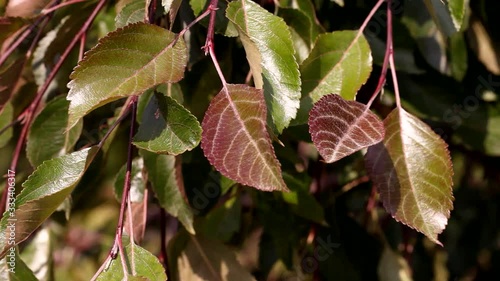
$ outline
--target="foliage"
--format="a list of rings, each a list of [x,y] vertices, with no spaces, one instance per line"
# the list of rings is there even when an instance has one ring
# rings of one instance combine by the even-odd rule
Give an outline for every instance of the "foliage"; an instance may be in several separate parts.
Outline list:
[[[280,280],[412,280],[499,279],[497,233],[498,158],[500,154],[500,107],[498,103],[500,60],[495,10],[500,4],[492,0],[411,1],[407,0],[350,1],[332,0],[225,1],[211,0],[92,0],[86,1],[0,0],[0,167],[3,171],[0,230],[0,273],[2,280]]]

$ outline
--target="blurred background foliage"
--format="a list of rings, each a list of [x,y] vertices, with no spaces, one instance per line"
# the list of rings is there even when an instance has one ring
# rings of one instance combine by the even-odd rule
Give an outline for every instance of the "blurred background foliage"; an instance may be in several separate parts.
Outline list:
[[[377,200],[364,169],[362,152],[332,164],[324,164],[318,157],[305,125],[290,127],[279,138],[284,145],[274,145],[291,193],[267,193],[236,185],[212,169],[199,147],[180,156],[185,193],[196,214],[195,227],[202,246],[222,253],[226,247],[236,251],[239,262],[259,280],[500,280],[500,23],[500,2],[495,0],[471,1],[462,30],[448,35],[445,27],[436,25],[428,5],[440,1],[395,0],[394,5],[394,33],[396,64],[404,107],[425,121],[448,142],[454,166],[454,207],[447,228],[439,238],[444,247],[433,244],[422,235],[393,220]],[[113,192],[115,178],[126,159],[128,126],[127,121],[120,125],[112,141],[92,164],[68,202],[67,212],[56,212],[29,241],[22,244],[21,255],[41,280],[88,280],[96,271],[112,246],[119,206]],[[211,61],[199,50],[205,40],[206,22],[193,27],[185,36],[190,49],[189,68],[180,84],[185,106],[201,121],[210,100],[220,89],[221,85]],[[285,0],[275,1],[261,0],[260,4],[273,13],[277,2],[282,7],[294,7],[304,15],[315,17],[317,32],[358,28],[374,4],[374,0]],[[218,34],[215,39],[217,55],[227,81],[244,84],[249,68],[241,42]],[[385,48],[385,13],[382,8],[375,16],[366,32],[374,58],[374,69],[369,80],[358,93],[357,100],[366,102],[375,89]],[[94,144],[103,137],[124,101],[118,101],[102,107],[85,117],[83,131],[75,149]],[[17,116],[37,90],[39,82],[36,57],[22,74],[22,90],[1,113],[0,125],[8,124],[9,116]],[[181,251],[189,255],[189,239],[175,218],[167,216],[168,263],[171,276],[185,276],[176,265]],[[129,1],[110,1],[100,14],[87,37],[86,48],[94,47],[98,39],[115,29],[115,16]],[[155,254],[159,254],[161,212],[154,196],[149,196],[146,231],[141,246]],[[87,1],[59,10],[45,28],[48,32],[70,22],[77,26],[88,14],[94,1]],[[0,135],[0,170],[7,170],[15,143],[20,127]],[[51,96],[67,93],[68,76],[78,59],[76,49],[62,68],[50,91]],[[383,118],[394,106],[392,82],[388,79],[384,95],[374,105],[374,110]],[[193,7],[203,1],[182,1],[173,31],[194,19]],[[72,26],[68,26],[51,45],[40,52],[52,52],[55,58],[71,38]],[[23,156],[18,168],[18,183],[32,172],[31,164]],[[31,1],[36,6],[18,10],[28,14],[50,1]],[[30,45],[27,39],[15,52],[23,53]],[[9,1],[0,1],[0,10],[8,8]],[[298,19],[288,14],[290,26]],[[17,62],[12,60],[5,63],[11,65]]]

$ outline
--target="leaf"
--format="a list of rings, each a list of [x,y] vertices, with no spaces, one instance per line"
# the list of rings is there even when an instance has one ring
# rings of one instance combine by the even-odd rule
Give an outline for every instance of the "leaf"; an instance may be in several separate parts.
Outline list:
[[[304,182],[287,173],[283,173],[283,177],[291,191],[287,193],[281,193],[282,198],[286,203],[290,204],[291,210],[299,216],[317,223],[319,224],[323,224],[325,220],[324,215],[324,210],[320,203],[315,199],[313,195],[309,192],[308,187],[310,186],[310,182]]]
[[[201,232],[205,237],[215,239],[224,242],[228,242],[234,234],[240,230],[241,226],[242,207],[240,198],[236,196],[231,196],[223,205],[213,209],[204,217],[200,226]]]
[[[34,274],[21,258],[19,255],[17,247],[8,248],[9,250],[6,257],[0,260],[0,279],[6,281],[38,281]]]
[[[384,126],[381,120],[364,105],[356,101],[347,101],[338,95],[332,94],[323,97],[315,104],[310,112],[309,123],[309,129],[312,139],[320,154],[327,163],[332,163],[352,154],[364,148],[379,143],[384,137]]]
[[[243,44],[252,73],[256,88],[263,89],[268,110],[271,118],[278,132],[282,132],[296,116],[300,101],[300,87],[301,83],[297,63],[294,57],[294,50],[290,32],[282,18],[273,15],[252,1],[248,0],[232,1],[226,11],[226,16],[237,26],[240,38]]]
[[[161,281],[168,280],[164,269],[158,258],[151,253],[137,245],[133,243],[131,244],[129,239],[124,238],[124,249],[129,269],[133,272],[131,277],[128,273],[125,279],[121,259],[121,254],[117,255],[117,258],[111,261],[109,268],[99,275],[96,280],[107,281],[138,280]]]
[[[312,48],[314,42],[313,35],[313,25],[309,17],[302,11],[290,8],[280,8],[278,11],[278,15],[284,19],[288,26],[290,30],[295,51],[296,51],[297,61],[300,63],[306,59],[310,52]]]
[[[10,102],[4,106],[2,110],[0,110],[0,130],[4,129],[7,126],[11,123],[13,118],[14,110]],[[13,131],[12,127],[7,129],[1,134],[0,135],[0,148],[1,148],[8,144],[13,135]]]
[[[235,254],[224,245],[215,240],[208,240],[198,236],[190,236],[185,248],[177,258],[178,269],[178,277],[173,280],[208,281],[231,281],[235,280],[242,281],[253,281],[255,280],[251,274],[243,268],[236,258]]]
[[[22,250],[21,256],[25,262],[28,267],[34,272],[38,280],[50,280],[54,273],[54,264],[53,257],[54,253],[53,251],[55,239],[51,229],[50,231],[50,226],[47,225],[42,227],[36,234],[27,246]]]
[[[81,121],[76,124],[72,129],[66,132],[69,102],[62,97],[57,97],[48,103],[46,106],[36,118],[30,128],[28,136],[26,152],[30,162],[34,167],[38,166],[44,161],[66,154],[71,151],[79,138],[82,130],[83,125]]]
[[[453,22],[454,25],[457,31],[461,30],[462,26],[463,25],[466,13],[466,9],[468,8],[469,4],[469,0],[447,0],[448,4],[448,8],[452,18]]]
[[[138,157],[138,158],[133,159],[132,163],[131,178],[131,184],[129,196],[131,202],[142,202],[144,197],[144,192],[146,188],[146,183],[145,179],[143,175],[144,162],[142,158]],[[126,174],[126,163],[120,169],[115,179],[114,186],[114,190],[116,199],[121,202],[125,180]]]
[[[455,25],[449,10],[443,0],[424,0],[425,6],[426,4],[427,9],[434,20],[434,21],[438,27],[445,35],[449,36],[453,34],[459,30]]]
[[[489,34],[482,22],[478,18],[473,17],[470,24],[469,39],[471,47],[474,51],[479,59],[489,71],[496,75],[500,75],[500,44],[493,39]]]
[[[319,35],[315,44],[307,59],[303,62],[300,68],[302,80],[302,96],[301,103],[296,123],[301,124],[306,123],[308,114],[313,104],[323,96],[332,93],[337,93],[347,100],[354,100],[357,92],[362,85],[367,81],[372,69],[372,58],[369,45],[364,36],[357,31],[350,31],[346,30]]]
[[[169,45],[174,39],[176,34],[154,25],[143,23],[136,23],[117,30],[100,40],[97,46],[87,52],[84,58],[75,69],[71,76],[72,81],[67,84],[70,89],[67,98],[70,102],[68,128],[73,127],[77,121],[93,109],[123,97],[140,94],[152,87],[159,84],[176,82],[182,79],[187,61],[187,54],[185,44],[181,38],[173,47]]]
[[[165,96],[159,93],[155,93],[151,98],[143,113],[141,123],[137,133],[134,137],[133,144],[140,148],[157,153],[176,155],[191,150],[197,146],[201,139],[201,128],[197,119],[187,110],[173,99],[171,97]]]
[[[394,281],[411,281],[413,280],[411,272],[411,269],[406,260],[402,255],[392,250],[389,245],[385,245],[377,268],[379,280]]]
[[[366,167],[371,179],[379,192],[385,208],[395,219],[411,227],[424,234],[435,243],[441,244],[436,237],[444,230],[453,207],[452,202],[452,165],[446,143],[424,123],[401,108],[392,111],[384,121],[386,132],[383,142],[369,148],[365,157]]]
[[[92,147],[53,159],[44,162],[35,170],[23,184],[24,188],[16,198],[14,202],[9,199],[8,207],[0,223],[0,231],[3,235],[0,236],[0,257],[4,256],[9,248],[27,239],[31,233],[49,217],[72,191],[78,183],[88,166],[98,151],[98,147]],[[15,240],[6,241],[7,237],[10,237],[12,231]],[[15,225],[15,230],[10,226]]]
[[[266,129],[266,108],[262,91],[245,85],[236,85],[230,84],[223,88],[220,93],[213,98],[205,114],[202,124],[203,129],[201,146],[205,155],[213,166],[220,172],[227,177],[245,185],[252,186],[260,190],[269,191],[278,190],[287,192],[287,188],[281,176],[281,168],[274,152],[269,135]]]
[[[168,155],[160,155],[142,150],[139,152],[144,159],[144,164],[148,174],[148,179],[151,183],[152,189],[158,199],[160,205],[171,215],[178,218],[179,220],[190,233],[194,234],[195,232],[193,225],[193,213],[190,207],[186,202],[181,192],[177,181],[175,167],[175,157]]]
[[[126,5],[115,18],[115,22],[116,28],[121,28],[129,24],[140,22],[144,21],[145,17],[146,9],[145,10],[146,5],[144,0],[135,0]]]

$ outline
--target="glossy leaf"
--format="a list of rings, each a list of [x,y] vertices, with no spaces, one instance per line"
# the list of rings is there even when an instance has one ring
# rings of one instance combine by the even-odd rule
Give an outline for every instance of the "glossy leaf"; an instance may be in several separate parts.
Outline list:
[[[313,35],[313,24],[308,16],[300,10],[288,8],[280,8],[278,11],[278,15],[283,18],[289,27],[291,33],[292,39],[298,62],[301,63],[306,59],[310,52],[313,46],[314,41],[317,34]]]
[[[78,120],[92,110],[105,104],[123,97],[140,94],[152,87],[159,84],[169,82],[176,82],[182,79],[187,61],[187,56],[185,44],[181,38],[173,47],[169,44],[174,40],[175,34],[158,26],[142,23],[136,23],[110,33],[104,38],[100,40],[98,45],[88,52],[71,75],[72,81],[67,85],[70,89],[67,98],[70,102],[68,128],[74,126]]]
[[[285,191],[287,188],[282,178],[280,165],[275,155],[266,126],[266,108],[262,91],[245,85],[237,85],[229,84],[212,100],[203,120],[202,124],[203,132],[201,145],[205,155],[213,166],[225,176],[238,182],[261,190],[268,191],[278,190]]]
[[[5,235],[0,236],[0,247],[1,251],[0,256],[4,256],[9,248],[13,246],[10,242],[7,244],[6,237],[10,237],[11,229],[7,226],[15,219],[15,223],[14,246],[28,238],[30,234],[52,214],[72,191],[78,183],[88,166],[98,151],[97,147],[88,148],[57,158],[46,161],[37,168],[23,184],[24,188],[8,208],[4,214],[0,224],[0,232]]]
[[[310,112],[309,121],[309,129],[312,139],[320,154],[327,163],[332,163],[352,154],[366,147],[376,144],[382,140],[384,136],[384,126],[381,120],[364,105],[356,101],[347,101],[338,95],[332,94],[323,97],[315,104]]]
[[[126,5],[120,12],[116,17],[115,22],[116,28],[121,28],[129,24],[144,21],[145,17],[146,9],[145,10],[146,4],[144,0],[135,0]]]
[[[313,104],[323,96],[332,93],[337,93],[347,100],[354,100],[357,92],[362,85],[367,81],[372,69],[372,58],[369,45],[365,38],[362,34],[358,36],[358,31],[348,31],[346,30],[320,35],[307,59],[303,62],[300,68],[302,79],[302,96],[300,108],[296,122],[301,125],[307,121],[307,115]]]
[[[35,167],[39,165],[44,161],[66,154],[71,151],[79,138],[82,130],[83,125],[81,121],[76,124],[72,129],[66,132],[69,102],[62,97],[58,97],[48,103],[36,118],[31,126],[29,131],[26,150],[27,156],[31,164]]]
[[[132,275],[124,274],[120,253],[115,259],[110,262],[109,268],[99,275],[96,280],[105,281],[139,280],[159,281],[163,281],[167,280],[164,268],[156,256],[139,246],[124,239],[124,248],[125,254],[129,268],[132,272]],[[124,275],[128,276],[125,279]]]
[[[187,150],[191,150],[198,145],[201,139],[201,127],[196,118],[187,110],[173,99],[160,93],[155,93],[151,98],[143,113],[140,125],[137,133],[134,137],[133,144],[140,148],[157,153],[176,155],[183,153]]]
[[[278,132],[282,132],[296,116],[300,101],[300,76],[297,63],[294,56],[294,50],[290,32],[283,19],[272,14],[250,0],[231,1],[226,11],[226,16],[237,26],[240,38],[244,46],[253,76],[255,87],[259,89],[263,88],[268,111]]]
[[[176,160],[174,156],[166,155],[160,155],[142,150],[140,154],[143,156],[145,165],[148,175],[148,179],[151,183],[152,189],[158,199],[160,205],[171,215],[178,218],[179,220],[190,233],[194,234],[195,232],[193,225],[193,213],[190,207],[186,202],[182,194],[176,177],[175,162]]]
[[[415,229],[424,234],[435,243],[440,244],[437,237],[445,228],[452,208],[452,177],[453,171],[450,156],[445,142],[424,123],[402,109],[395,109],[388,115],[384,121],[386,132],[383,142],[369,148],[365,157],[367,169],[371,179],[379,192],[385,208],[395,219]]]
[[[177,258],[178,270],[178,278],[173,280],[208,281],[230,281],[234,280],[243,281],[255,281],[252,275],[246,270],[245,270],[237,260],[235,254],[224,245],[214,240],[209,240],[199,236],[190,236],[185,248]]]
[[[12,247],[10,251],[10,248],[6,257],[0,260],[0,280],[9,281],[38,281],[31,269],[29,268],[19,255],[17,247]]]

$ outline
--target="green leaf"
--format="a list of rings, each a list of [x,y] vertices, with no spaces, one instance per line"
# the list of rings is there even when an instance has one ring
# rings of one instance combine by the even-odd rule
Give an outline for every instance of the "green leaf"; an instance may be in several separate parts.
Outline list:
[[[239,231],[241,226],[242,205],[239,197],[233,196],[225,202],[223,205],[213,209],[204,217],[202,223],[200,224],[201,232],[204,236],[210,238],[225,242],[229,241],[233,235]]]
[[[0,111],[0,130],[1,130],[7,126],[12,122],[14,110],[10,102],[9,101]],[[13,135],[13,131],[12,127],[7,129],[1,134],[0,135],[0,148],[4,147],[9,141],[12,137]]]
[[[266,191],[271,191],[275,190],[286,191],[287,188],[282,178],[280,165],[275,155],[266,126],[266,108],[262,91],[249,86],[230,84],[213,98],[202,122],[202,148],[205,155],[212,165],[223,175],[240,183]]]
[[[347,30],[324,34],[319,35],[315,44],[309,56],[302,64],[300,68],[302,79],[302,97],[299,112],[296,121],[293,123],[304,124],[307,120],[308,114],[313,104],[323,96],[331,93],[338,94],[347,100],[354,100],[357,92],[362,85],[367,81],[372,69],[372,58],[370,48],[364,36],[357,31],[349,31]]]
[[[8,207],[0,223],[0,250],[1,248],[0,257],[4,257],[9,248],[20,243],[28,238],[30,234],[50,216],[73,190],[98,151],[98,147],[92,147],[53,159],[44,162],[35,170],[23,184],[24,188],[14,201],[9,200]],[[15,240],[7,240],[12,235]]]
[[[194,148],[198,145],[201,139],[201,127],[195,116],[194,116],[180,104],[170,97],[155,93],[151,98],[143,113],[140,126],[137,133],[134,137],[133,143],[138,147],[153,152],[173,155],[177,155]]]
[[[163,281],[167,280],[164,268],[156,256],[144,249],[134,243],[130,243],[129,239],[124,238],[124,249],[128,267],[132,271],[132,275],[126,274],[127,278],[124,278],[124,273],[120,254],[117,255],[117,258],[111,261],[108,269],[99,275],[96,280],[105,281],[139,280],[159,281]]]
[[[153,191],[158,199],[160,205],[171,215],[178,218],[179,220],[190,233],[194,234],[195,232],[193,225],[193,213],[190,207],[186,202],[181,192],[177,179],[175,163],[176,160],[174,156],[166,155],[160,155],[142,150],[141,149],[140,154],[144,158],[144,162]]]
[[[316,36],[313,36],[313,25],[309,17],[303,12],[299,10],[288,8],[280,8],[278,11],[278,16],[282,17],[285,21],[289,27],[291,33],[292,39],[298,62],[301,63],[306,59],[310,52],[313,46],[314,41]]]
[[[332,94],[323,97],[315,104],[310,112],[308,124],[311,137],[320,154],[327,163],[332,163],[352,154],[366,147],[376,144],[382,140],[384,136],[384,127],[381,120],[363,104],[356,101],[347,101],[338,95]]]
[[[115,18],[115,22],[116,28],[121,28],[129,24],[140,22],[144,21],[145,17],[146,9],[145,11],[146,4],[145,0],[134,0],[126,5]]]
[[[154,25],[142,23],[135,23],[112,32],[99,41],[98,45],[86,53],[84,58],[75,69],[71,76],[72,81],[67,85],[70,89],[67,98],[70,102],[68,128],[73,127],[79,119],[94,109],[115,100],[132,95],[137,95],[158,84],[176,82],[182,79],[187,61],[187,54],[184,42],[181,38],[174,46],[170,45],[175,37],[174,33]]]
[[[388,115],[384,121],[386,132],[383,142],[369,148],[365,157],[367,169],[371,179],[379,192],[385,208],[395,219],[411,227],[424,234],[435,243],[441,244],[436,237],[445,229],[453,205],[452,184],[452,164],[446,143],[427,125],[401,108],[396,108]]]
[[[461,30],[462,26],[463,25],[466,13],[466,9],[468,8],[469,4],[469,0],[447,0],[448,4],[448,8],[452,18],[453,22],[454,25],[457,31]]]
[[[269,114],[278,132],[282,132],[296,116],[300,101],[300,87],[301,83],[297,63],[294,56],[294,50],[290,32],[283,19],[270,13],[260,6],[250,0],[241,0],[230,3],[226,11],[226,16],[237,26],[240,38],[244,46],[253,76],[255,87],[259,89],[263,88]]]
[[[292,211],[298,215],[304,218],[315,222],[322,225],[325,221],[323,208],[309,191],[308,188],[311,182],[303,182],[291,175],[287,173],[283,173],[283,177],[287,185],[291,191],[286,193],[281,193],[282,198],[286,203],[290,204]]]
[[[145,189],[146,189],[146,183],[145,179],[143,175],[144,162],[142,158],[138,157],[138,158],[133,159],[132,163],[131,178],[131,184],[129,196],[130,196],[130,201],[138,203],[143,201]],[[114,190],[116,199],[121,202],[125,180],[126,172],[126,163],[120,169],[114,183]]]
[[[66,132],[69,102],[62,97],[57,97],[48,103],[46,106],[36,118],[30,128],[28,136],[26,152],[30,162],[34,167],[38,166],[44,161],[66,154],[71,151],[79,138],[82,130],[83,125],[81,121],[76,124],[72,129]]]
[[[242,281],[256,281],[253,277],[237,260],[235,254],[224,245],[216,240],[209,240],[199,236],[190,236],[184,249],[177,258],[177,271],[178,276],[174,276],[173,280],[208,281],[231,281],[235,280]]]
[[[38,281],[34,274],[21,258],[19,255],[17,247],[10,247],[6,257],[0,260],[0,279],[6,281]]]

